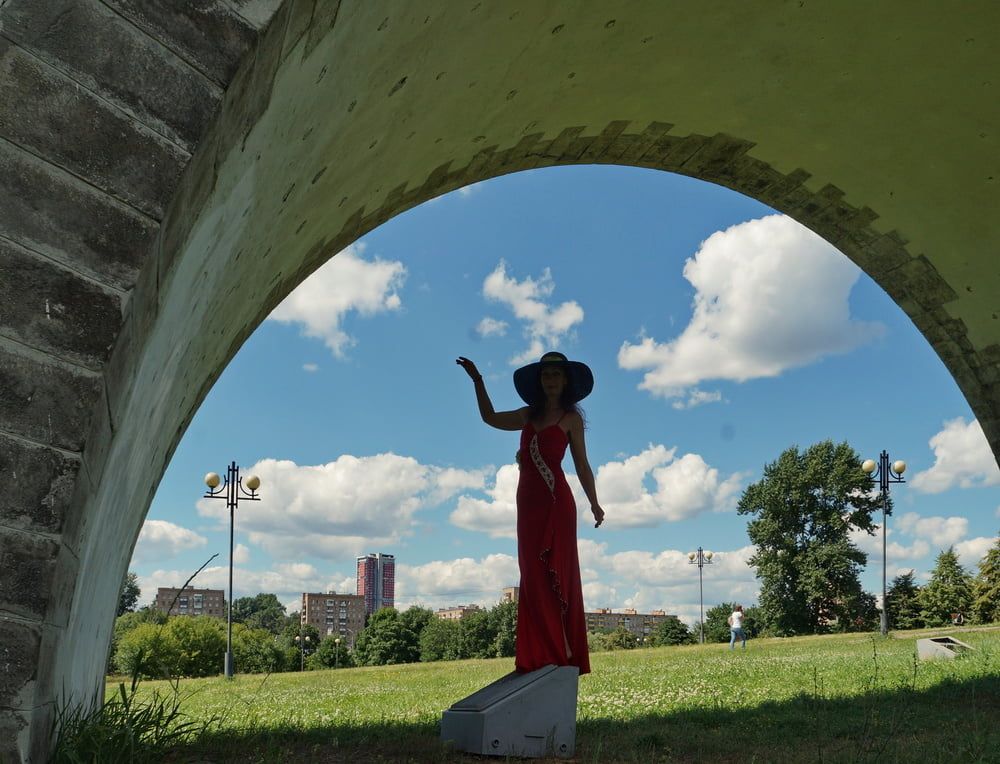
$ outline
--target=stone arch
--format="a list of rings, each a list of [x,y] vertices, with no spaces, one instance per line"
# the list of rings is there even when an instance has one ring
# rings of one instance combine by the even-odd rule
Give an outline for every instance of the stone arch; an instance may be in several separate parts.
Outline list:
[[[28,127],[12,132],[0,106],[0,162],[12,156],[25,193],[60,178],[73,214],[57,221],[71,251],[54,247],[50,230],[15,224],[20,207],[0,207],[6,295],[64,291],[91,331],[54,333],[34,314],[0,315],[0,369],[13,393],[0,393],[0,454],[11,473],[39,472],[38,482],[20,482],[0,514],[0,642],[15,668],[0,687],[0,739],[16,740],[16,756],[43,757],[54,700],[62,693],[78,703],[92,699],[100,680],[118,586],[157,483],[199,402],[251,331],[288,292],[333,254],[395,215],[441,193],[498,175],[552,165],[611,163],[677,172],[730,187],[792,216],[829,240],[883,286],[926,336],[965,393],[995,450],[1000,452],[1000,328],[995,303],[1000,277],[992,263],[1000,233],[978,213],[997,208],[998,188],[988,164],[998,154],[998,107],[986,75],[997,62],[975,36],[1000,22],[1000,11],[988,6],[955,18],[926,18],[901,2],[846,10],[716,2],[673,13],[657,4],[567,9],[531,3],[473,5],[285,0],[258,34],[249,11],[269,3],[233,2],[243,12],[217,18],[230,56],[198,47],[185,2],[152,19],[129,0],[66,2],[78,31],[108,17],[122,34],[105,42],[155,51],[206,100],[185,119],[170,121],[169,77],[107,87],[107,71],[52,57],[50,42],[68,23],[38,24],[18,1],[0,9],[0,55],[28,88],[64,76],[100,98],[69,104],[108,126],[128,125],[135,142],[89,150],[85,141],[47,141]],[[66,105],[44,91],[33,103],[43,115]],[[212,119],[203,114],[213,95],[222,102]]]

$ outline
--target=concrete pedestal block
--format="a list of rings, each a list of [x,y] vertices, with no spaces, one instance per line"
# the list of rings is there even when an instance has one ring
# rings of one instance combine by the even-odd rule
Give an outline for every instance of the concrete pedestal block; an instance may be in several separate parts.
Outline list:
[[[953,659],[964,652],[975,648],[950,636],[917,639],[917,648],[918,656],[921,660],[936,659]]]
[[[527,674],[512,672],[455,704],[443,713],[441,725],[441,739],[452,744],[458,750],[483,755],[530,757],[554,756],[571,757],[575,749],[576,711],[579,671],[577,667],[559,667],[551,665]]]

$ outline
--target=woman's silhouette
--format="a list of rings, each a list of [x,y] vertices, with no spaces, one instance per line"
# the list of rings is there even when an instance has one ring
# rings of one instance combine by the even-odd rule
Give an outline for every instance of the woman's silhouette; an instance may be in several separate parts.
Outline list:
[[[517,493],[517,533],[520,576],[515,667],[518,672],[529,672],[550,664],[578,666],[581,674],[590,672],[586,626],[576,536],[576,504],[560,464],[568,444],[578,477],[589,500],[597,528],[605,517],[597,497],[593,472],[586,456],[584,419],[577,405],[593,388],[593,374],[585,364],[569,360],[562,353],[548,352],[539,361],[514,371],[515,388],[527,405],[513,411],[495,412],[481,375],[472,361],[460,356],[457,361],[473,380],[482,421],[500,430],[521,431],[520,448],[517,454],[520,471]]]

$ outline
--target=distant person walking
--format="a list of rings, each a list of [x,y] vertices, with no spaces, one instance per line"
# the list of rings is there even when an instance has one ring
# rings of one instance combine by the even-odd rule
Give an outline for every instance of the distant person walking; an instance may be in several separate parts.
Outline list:
[[[744,613],[742,605],[737,604],[728,619],[731,633],[730,644],[730,649],[733,650],[737,639],[742,640],[742,649],[746,649],[746,635],[743,626]]]

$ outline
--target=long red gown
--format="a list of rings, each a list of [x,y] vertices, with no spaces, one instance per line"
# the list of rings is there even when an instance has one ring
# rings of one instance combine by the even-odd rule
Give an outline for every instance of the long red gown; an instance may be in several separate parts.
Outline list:
[[[521,575],[518,605],[515,669],[520,672],[529,672],[550,664],[578,666],[581,674],[589,673],[590,669],[577,543],[575,501],[561,466],[569,438],[557,423],[538,431],[529,421],[521,432],[519,460],[520,474],[517,492],[517,530],[519,566]],[[567,657],[567,641],[571,652]]]

